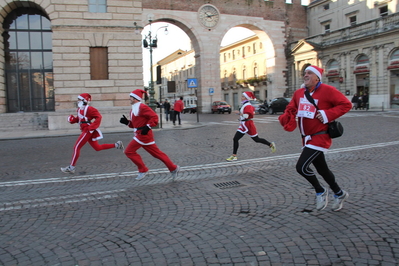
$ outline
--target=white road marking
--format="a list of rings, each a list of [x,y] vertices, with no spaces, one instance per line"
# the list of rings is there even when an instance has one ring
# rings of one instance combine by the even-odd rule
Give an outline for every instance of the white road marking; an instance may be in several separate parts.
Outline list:
[[[57,196],[37,199],[21,200],[0,203],[0,212],[5,211],[39,207],[51,206],[72,203],[77,203],[92,200],[106,199],[118,197],[118,193],[126,191],[126,189],[120,189],[118,190],[114,190],[86,193],[81,193],[62,196]],[[62,183],[81,181],[107,179],[122,177],[130,177],[137,174],[137,170],[133,172],[111,173],[80,176],[63,177],[20,181],[0,182],[0,187],[7,187],[28,186],[41,184]],[[256,163],[263,163],[272,161],[299,158],[300,153],[296,153],[294,154],[290,154],[277,156],[257,158],[237,161],[233,162],[221,162],[206,164],[181,167],[181,172],[194,171],[209,169],[225,168],[234,167]],[[399,141],[390,141],[392,142],[387,142],[364,145],[334,149],[328,151],[328,154],[332,154],[376,148],[399,145]],[[169,182],[170,178],[167,179],[164,178],[156,180],[147,179],[139,182],[140,186],[144,185],[164,182],[167,180]],[[169,173],[169,169],[164,168],[160,169],[151,170],[151,174],[160,174]],[[181,180],[183,178],[177,178]]]

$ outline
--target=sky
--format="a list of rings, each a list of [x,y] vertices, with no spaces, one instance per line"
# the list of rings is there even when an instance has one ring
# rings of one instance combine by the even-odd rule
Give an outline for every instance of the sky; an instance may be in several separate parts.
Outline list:
[[[174,52],[179,49],[186,51],[192,50],[191,49],[190,39],[185,32],[178,27],[172,24],[162,22],[160,23],[153,23],[151,27],[152,31],[152,37],[156,36],[158,40],[157,45],[158,47],[153,49],[152,56],[153,64]],[[236,27],[228,31],[224,37],[221,44],[223,46],[225,46],[238,41],[246,38],[255,34],[252,31],[245,28],[240,27]],[[149,49],[143,48],[143,59],[144,81],[144,85],[147,86],[150,79],[150,54]],[[150,27],[146,26],[142,32],[142,39],[149,33]],[[165,28],[160,28],[165,26],[168,25],[168,35],[165,34]]]

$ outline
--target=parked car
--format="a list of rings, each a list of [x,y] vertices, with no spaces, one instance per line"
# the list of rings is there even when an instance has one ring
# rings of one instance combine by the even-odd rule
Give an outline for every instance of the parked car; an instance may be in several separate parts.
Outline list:
[[[216,112],[220,114],[221,112],[222,114],[226,112],[230,114],[231,112],[231,107],[227,102],[223,101],[216,101],[212,103],[212,109],[211,107],[212,114]]]
[[[185,107],[182,112],[185,114],[186,113],[191,113],[189,114],[196,113],[197,109],[197,105],[195,104],[190,104],[186,106]]]
[[[277,97],[279,98],[275,98],[270,102],[269,107],[269,112],[270,114],[274,114],[278,112],[284,112],[284,111],[286,107],[289,103],[291,99],[292,98]]]
[[[253,100],[250,100],[251,105],[255,108],[255,113],[259,113],[259,109],[261,104],[262,106],[263,102],[257,99]]]

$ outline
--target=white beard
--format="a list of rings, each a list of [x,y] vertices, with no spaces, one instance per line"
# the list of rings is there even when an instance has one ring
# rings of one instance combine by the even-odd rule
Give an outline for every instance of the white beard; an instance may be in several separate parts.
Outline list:
[[[84,105],[83,101],[79,101],[78,103],[78,107],[82,110],[84,109]]]
[[[139,110],[141,102],[138,102],[132,105],[132,111],[135,116],[138,116],[139,112]]]

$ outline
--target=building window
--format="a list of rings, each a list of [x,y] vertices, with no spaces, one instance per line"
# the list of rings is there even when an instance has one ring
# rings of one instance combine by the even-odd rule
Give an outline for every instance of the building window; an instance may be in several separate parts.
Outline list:
[[[223,54],[224,58],[224,62],[228,61],[227,60],[226,55],[226,53]]]
[[[356,16],[353,16],[349,17],[350,26],[352,26],[356,25],[357,21],[357,17]]]
[[[323,6],[324,10],[329,10],[330,9],[329,4],[327,4]]]
[[[242,49],[242,56],[244,59],[245,55],[245,46],[243,46]]]
[[[233,58],[231,59],[235,60],[235,50],[232,51],[232,56]]]
[[[253,74],[256,79],[258,76],[258,70],[257,63],[254,64]]]
[[[107,11],[107,5],[106,0],[89,0],[89,12],[98,13],[106,13]]]
[[[108,78],[108,48],[106,47],[90,47],[90,68],[91,80],[107,80]]]
[[[8,14],[3,23],[4,34],[5,77],[7,100],[7,112],[24,112],[55,111],[53,76],[52,39],[51,22],[41,11],[30,8],[18,8]]]
[[[256,54],[256,43],[253,43],[253,54]]]
[[[382,17],[387,16],[388,14],[388,6],[383,6],[379,8],[381,18]]]
[[[330,33],[330,24],[325,24],[324,27],[324,33]]]

